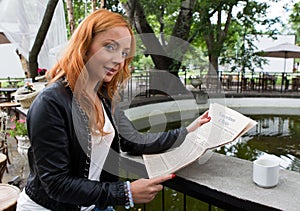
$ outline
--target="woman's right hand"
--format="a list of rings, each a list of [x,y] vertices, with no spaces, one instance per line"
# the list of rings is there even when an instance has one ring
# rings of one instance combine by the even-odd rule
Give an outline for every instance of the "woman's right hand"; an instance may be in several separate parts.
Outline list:
[[[201,116],[194,120],[191,124],[187,126],[187,131],[190,132],[194,131],[195,130],[202,125],[208,123],[211,119],[210,115],[209,117],[209,112],[207,111],[205,112],[201,115]]]
[[[174,178],[176,174],[168,174],[170,175],[166,175],[159,177],[151,179],[144,179],[144,178],[131,182],[130,186],[134,203],[140,204],[141,203],[147,203],[151,201],[155,198],[156,194],[163,189],[163,185],[161,185],[161,183]]]

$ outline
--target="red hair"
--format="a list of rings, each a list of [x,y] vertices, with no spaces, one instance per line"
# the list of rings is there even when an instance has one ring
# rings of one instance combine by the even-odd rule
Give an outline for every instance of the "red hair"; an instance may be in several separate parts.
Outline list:
[[[127,20],[121,15],[104,9],[100,9],[87,16],[83,22],[78,27],[72,36],[65,52],[56,65],[48,72],[48,76],[51,78],[50,83],[54,82],[61,78],[65,77],[70,87],[81,106],[87,114],[89,118],[96,122],[91,125],[96,125],[96,129],[100,130],[103,133],[104,120],[101,112],[102,108],[99,98],[93,99],[88,98],[84,89],[85,88],[76,88],[76,83],[86,84],[86,78],[84,74],[88,74],[85,67],[87,60],[86,56],[89,48],[92,43],[93,39],[98,33],[117,27],[127,27],[131,35],[131,44],[130,55],[125,59],[123,69],[116,74],[111,81],[105,84],[108,96],[111,100],[119,86],[130,77],[130,71],[128,66],[132,61],[135,50],[135,41],[133,32]],[[100,85],[98,92],[101,95],[101,87]]]

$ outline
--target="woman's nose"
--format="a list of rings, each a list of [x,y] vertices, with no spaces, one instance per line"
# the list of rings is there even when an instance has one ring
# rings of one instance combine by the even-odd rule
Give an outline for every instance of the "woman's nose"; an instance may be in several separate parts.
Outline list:
[[[113,59],[113,62],[117,64],[120,63],[121,63],[126,59],[123,57],[123,53],[121,52],[115,52]]]

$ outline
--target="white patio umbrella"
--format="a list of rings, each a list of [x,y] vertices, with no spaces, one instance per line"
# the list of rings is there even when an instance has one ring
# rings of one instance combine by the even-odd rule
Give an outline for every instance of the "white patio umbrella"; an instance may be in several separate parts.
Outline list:
[[[286,70],[286,59],[289,58],[300,58],[300,46],[295,45],[290,43],[282,43],[284,44],[280,44],[273,47],[268,48],[259,52],[259,55],[265,57],[284,58],[284,74]]]
[[[300,58],[300,47],[296,45],[289,43],[282,43],[284,44],[280,44],[273,47],[268,48],[260,52],[259,53],[260,56],[267,57],[284,58],[284,71],[282,75],[282,79],[281,90],[282,93],[284,82],[285,84],[284,80],[286,69],[286,59],[289,58]]]

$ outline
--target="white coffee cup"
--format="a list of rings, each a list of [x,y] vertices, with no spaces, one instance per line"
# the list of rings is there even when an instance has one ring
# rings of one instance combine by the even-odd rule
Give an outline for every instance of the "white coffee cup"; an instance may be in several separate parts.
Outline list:
[[[262,158],[255,160],[253,163],[253,182],[259,186],[261,187],[268,188],[273,187],[277,185],[279,180],[279,174],[280,164],[278,161],[271,159]]]

